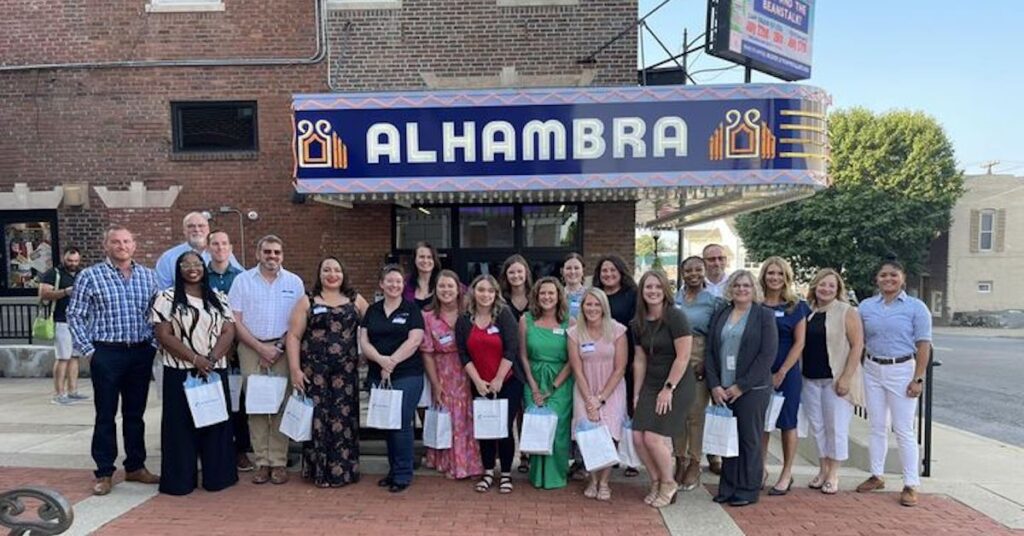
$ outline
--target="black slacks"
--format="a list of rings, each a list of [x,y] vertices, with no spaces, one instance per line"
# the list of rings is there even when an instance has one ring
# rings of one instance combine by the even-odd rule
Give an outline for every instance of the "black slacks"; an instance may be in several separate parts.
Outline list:
[[[144,416],[152,373],[152,366],[155,350],[148,342],[128,346],[122,345],[110,345],[96,342],[90,365],[94,395],[95,419],[90,451],[97,467],[94,473],[97,478],[111,476],[114,472],[118,450],[116,438],[117,430],[115,419],[120,404],[123,421],[123,435],[126,458],[124,463],[125,471],[129,472],[144,468],[146,457]]]
[[[763,463],[761,451],[761,443],[764,427],[765,414],[770,399],[771,389],[750,390],[729,406],[737,420],[739,447],[739,457],[723,458],[722,471],[719,487],[719,495],[756,502],[759,496],[763,474]]]
[[[202,465],[202,487],[208,491],[217,491],[231,486],[238,481],[232,425],[230,418],[226,421],[196,429],[188,404],[183,384],[191,371],[164,367],[163,390],[163,413],[161,427],[162,455],[160,492],[172,495],[184,495],[192,492],[198,485],[197,459]],[[230,395],[227,383],[227,369],[218,370],[226,402],[230,404]]]

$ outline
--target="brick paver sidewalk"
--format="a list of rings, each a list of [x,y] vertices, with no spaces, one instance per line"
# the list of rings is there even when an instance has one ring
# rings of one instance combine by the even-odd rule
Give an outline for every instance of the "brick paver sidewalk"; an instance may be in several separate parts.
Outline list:
[[[773,497],[763,495],[757,504],[740,508],[725,507],[727,511],[747,536],[827,535],[831,536],[946,535],[1024,536],[1024,530],[1011,530],[953,499],[942,495],[919,494],[919,506],[911,508],[900,506],[897,492],[876,492],[864,494],[851,491],[840,491],[836,496],[826,496],[819,491],[794,488],[787,496]]]

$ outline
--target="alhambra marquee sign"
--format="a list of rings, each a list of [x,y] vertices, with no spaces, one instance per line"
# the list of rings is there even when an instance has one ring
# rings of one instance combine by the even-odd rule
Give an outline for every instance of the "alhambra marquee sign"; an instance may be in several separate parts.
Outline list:
[[[323,194],[497,191],[604,188],[626,188],[780,184],[819,186],[826,184],[825,165],[827,95],[819,89],[795,84],[581,88],[447,92],[296,95],[293,100],[295,177],[298,192]]]

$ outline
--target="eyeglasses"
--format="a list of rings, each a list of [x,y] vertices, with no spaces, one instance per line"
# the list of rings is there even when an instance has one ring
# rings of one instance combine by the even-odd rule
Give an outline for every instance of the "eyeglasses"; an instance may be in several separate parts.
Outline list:
[[[184,262],[179,264],[180,268],[185,270],[198,269],[204,269],[204,264],[197,262]]]
[[[272,256],[281,256],[284,252],[281,250],[262,249],[262,253],[263,255]]]
[[[724,262],[727,260],[726,256],[714,256],[712,257],[704,257],[705,262],[706,261],[720,261]]]

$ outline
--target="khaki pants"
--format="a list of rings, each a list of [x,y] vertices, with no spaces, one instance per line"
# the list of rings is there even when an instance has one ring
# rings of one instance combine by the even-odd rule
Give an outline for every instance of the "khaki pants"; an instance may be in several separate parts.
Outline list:
[[[687,458],[693,460],[699,460],[702,453],[702,443],[706,408],[710,398],[710,393],[704,381],[700,379],[696,385],[694,401],[686,417],[686,424],[683,433],[673,439],[673,448],[675,456]],[[705,356],[705,337],[694,334],[689,365],[692,368],[704,362]]]
[[[286,467],[289,438],[280,432],[279,429],[285,406],[283,402],[276,415],[248,415],[248,422],[251,442],[256,466]],[[243,382],[247,382],[248,376],[258,373],[266,374],[266,369],[260,370],[261,361],[258,352],[241,342],[238,346],[238,353]],[[270,370],[275,375],[288,377],[289,370],[287,360],[283,355]]]

